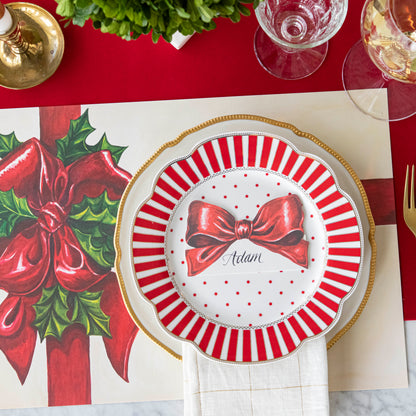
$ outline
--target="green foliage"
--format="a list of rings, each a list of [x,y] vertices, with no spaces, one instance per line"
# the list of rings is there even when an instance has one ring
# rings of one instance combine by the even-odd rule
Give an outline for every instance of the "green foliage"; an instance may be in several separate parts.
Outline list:
[[[23,220],[28,219],[36,219],[37,217],[33,215],[31,211],[25,198],[18,198],[15,194],[13,188],[8,191],[4,192],[0,191],[0,237],[8,237],[11,233],[17,223]]]
[[[106,190],[96,198],[84,197],[81,203],[72,206],[69,218],[80,221],[94,221],[110,225],[115,225],[116,223],[119,200],[114,201],[109,199]]]
[[[36,315],[32,325],[38,329],[39,335],[42,341],[47,336],[52,336],[60,339],[64,330],[73,323],[71,321],[67,316],[69,308],[68,303],[68,291],[59,285],[49,288],[44,288],[41,297],[37,303],[33,305]]]
[[[32,324],[38,330],[41,340],[45,339],[48,335],[61,339],[63,333],[65,329],[74,323],[78,323],[84,326],[87,335],[95,335],[111,337],[109,326],[110,317],[105,314],[102,310],[100,304],[102,292],[70,292],[58,284],[50,288],[44,288],[41,297],[37,303],[32,306],[35,310],[36,316]],[[72,313],[72,317],[67,316]]]
[[[0,157],[3,158],[10,152],[16,148],[21,144],[17,139],[14,132],[11,133],[7,135],[0,134]]]
[[[95,198],[84,197],[81,203],[72,206],[69,218],[69,223],[83,250],[100,265],[105,268],[112,268],[115,258],[115,252],[113,243],[114,227],[116,223],[119,200],[114,201],[109,199],[106,190],[102,194]]]
[[[73,304],[73,312],[72,321],[82,324],[86,329],[86,335],[94,335],[105,336],[111,338],[111,335],[109,325],[110,317],[103,312],[100,306],[102,292],[91,292],[86,291],[78,293],[74,293]]]
[[[110,268],[114,265],[115,255],[115,251],[113,243],[114,230],[114,226],[110,226],[104,223],[92,221],[75,221],[70,219],[69,223],[79,243],[83,250],[87,254],[100,265],[105,268]]]
[[[71,120],[69,129],[66,136],[56,141],[57,149],[57,157],[61,159],[66,166],[83,156],[103,150],[109,150],[115,162],[118,163],[120,158],[126,147],[116,146],[111,145],[104,134],[98,143],[94,145],[89,145],[85,142],[87,138],[95,129],[89,124],[88,111],[87,109],[78,119]]]
[[[219,17],[229,18],[234,22],[238,22],[242,15],[248,16],[251,11],[242,3],[257,4],[259,0],[56,0],[58,4],[56,12],[76,25],[83,26],[87,19],[91,19],[94,27],[105,33],[113,33],[127,40],[138,38],[141,35],[151,33],[152,39],[155,43],[162,36],[166,41],[170,42],[174,33],[179,30],[184,36],[196,32],[200,33],[204,30],[213,30],[216,26],[213,19]]]

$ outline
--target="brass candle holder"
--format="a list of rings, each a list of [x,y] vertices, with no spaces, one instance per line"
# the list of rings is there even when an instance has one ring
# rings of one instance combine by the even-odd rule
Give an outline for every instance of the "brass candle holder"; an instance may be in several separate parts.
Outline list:
[[[60,26],[50,13],[38,6],[30,3],[17,2],[5,5],[11,16],[13,22],[11,28],[5,33],[0,35],[0,86],[12,89],[24,89],[38,85],[50,77],[57,69],[62,59],[64,48],[64,38]]]

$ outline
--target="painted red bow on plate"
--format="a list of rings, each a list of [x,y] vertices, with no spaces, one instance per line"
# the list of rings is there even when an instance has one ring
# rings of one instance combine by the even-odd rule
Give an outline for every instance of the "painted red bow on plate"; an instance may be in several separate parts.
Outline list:
[[[234,242],[241,239],[247,239],[257,245],[284,256],[302,267],[308,268],[308,242],[304,240],[302,203],[297,195],[290,195],[271,200],[262,206],[253,220],[236,220],[233,215],[221,207],[200,201],[194,201],[189,205],[186,238],[187,244],[194,248],[186,250],[186,258],[189,277],[199,274],[221,257]]]

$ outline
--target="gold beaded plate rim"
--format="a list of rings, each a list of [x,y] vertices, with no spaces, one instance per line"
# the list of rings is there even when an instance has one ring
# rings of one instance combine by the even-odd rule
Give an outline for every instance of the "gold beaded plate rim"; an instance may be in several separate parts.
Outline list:
[[[114,240],[116,252],[116,257],[115,266],[118,280],[124,302],[127,309],[133,320],[142,331],[153,341],[174,357],[180,360],[182,358],[180,354],[161,341],[148,330],[136,313],[130,301],[121,269],[122,254],[120,244],[121,223],[123,219],[123,213],[127,199],[133,186],[139,179],[145,170],[151,166],[160,155],[167,149],[175,146],[182,142],[185,138],[210,126],[230,121],[254,121],[263,123],[266,125],[279,127],[290,131],[300,138],[305,139],[315,144],[338,161],[343,167],[353,180],[360,195],[368,222],[369,231],[367,236],[371,251],[371,257],[369,261],[369,273],[367,285],[362,298],[354,314],[327,342],[327,349],[330,349],[344,335],[348,332],[358,319],[365,307],[371,294],[374,283],[375,273],[376,252],[375,233],[375,225],[368,200],[363,185],[355,172],[346,160],[342,158],[339,154],[312,134],[301,131],[291,124],[256,115],[244,114],[236,114],[217,117],[211,119],[184,131],[173,140],[165,143],[150,157],[134,175],[127,186],[120,201]]]

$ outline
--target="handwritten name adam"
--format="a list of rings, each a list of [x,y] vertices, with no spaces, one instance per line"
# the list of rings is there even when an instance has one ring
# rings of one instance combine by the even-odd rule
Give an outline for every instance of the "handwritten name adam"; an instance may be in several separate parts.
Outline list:
[[[245,250],[241,253],[236,252],[238,251],[233,251],[232,253],[222,256],[222,263],[224,266],[230,264],[234,266],[241,264],[248,263],[263,263],[261,256],[261,253],[247,253]]]

